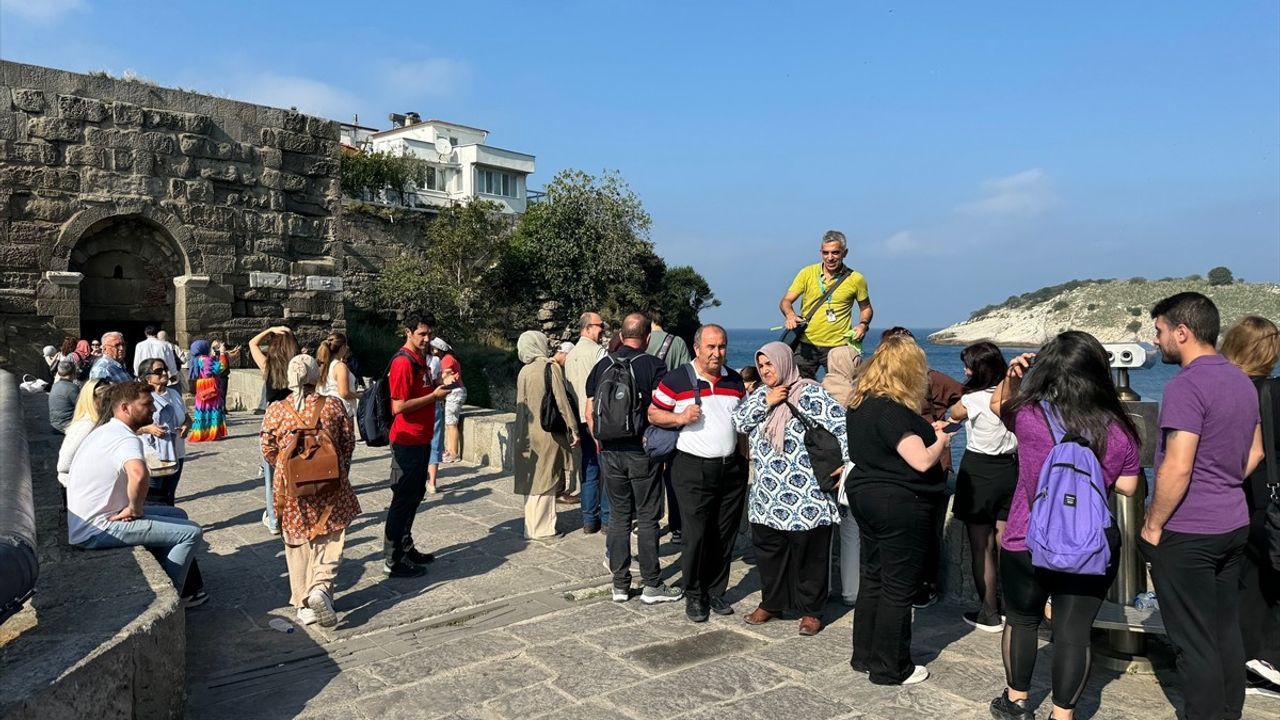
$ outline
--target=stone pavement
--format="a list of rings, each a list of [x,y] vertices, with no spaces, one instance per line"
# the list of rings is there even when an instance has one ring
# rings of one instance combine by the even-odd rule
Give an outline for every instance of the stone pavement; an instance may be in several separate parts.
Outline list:
[[[262,481],[257,478],[256,417],[235,413],[229,440],[191,447],[178,502],[205,526],[208,549],[199,556],[212,600],[187,612],[188,716],[204,720],[258,718],[535,718],[744,718],[867,718],[988,718],[987,704],[1003,687],[998,637],[973,631],[959,619],[963,608],[945,603],[916,613],[914,651],[933,673],[929,681],[909,688],[877,687],[848,668],[851,615],[839,602],[828,606],[828,627],[816,638],[799,637],[794,621],[775,621],[753,629],[740,620],[758,602],[758,582],[748,544],[741,541],[729,595],[739,613],[696,625],[683,618],[683,603],[649,606],[609,602],[601,535],[583,536],[576,507],[560,514],[564,539],[549,545],[523,541],[521,499],[511,493],[510,478],[485,468],[442,466],[440,494],[428,497],[414,526],[419,545],[438,557],[425,579],[385,581],[380,573],[381,523],[388,500],[389,452],[357,446],[352,477],[365,512],[350,529],[335,592],[340,625],[328,630],[313,626],[284,635],[267,627],[273,616],[293,620],[281,543],[261,525]],[[1119,675],[1096,668],[1077,718],[1173,718],[1171,676]],[[1033,696],[1046,710],[1050,650],[1041,654]],[[1280,703],[1249,697],[1246,718],[1276,717]],[[663,543],[664,576],[678,580],[678,548]]]

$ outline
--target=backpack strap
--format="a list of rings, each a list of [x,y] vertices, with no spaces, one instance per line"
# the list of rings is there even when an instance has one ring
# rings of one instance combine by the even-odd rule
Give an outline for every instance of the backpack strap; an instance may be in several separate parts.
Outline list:
[[[699,407],[702,405],[700,397],[700,381],[691,362],[686,366],[693,385],[694,403]]]
[[[674,337],[671,333],[667,333],[656,354],[657,358],[665,362],[667,356],[673,343]]]
[[[1264,445],[1264,461],[1266,465],[1266,481],[1274,500],[1280,494],[1280,458],[1275,457],[1274,449],[1276,441],[1276,431],[1274,413],[1273,389],[1279,379],[1269,378],[1263,381],[1260,396],[1260,411],[1261,427]]]
[[[1045,420],[1054,444],[1060,444],[1066,436],[1066,431],[1059,418],[1056,410],[1046,401],[1041,401],[1037,406]]]

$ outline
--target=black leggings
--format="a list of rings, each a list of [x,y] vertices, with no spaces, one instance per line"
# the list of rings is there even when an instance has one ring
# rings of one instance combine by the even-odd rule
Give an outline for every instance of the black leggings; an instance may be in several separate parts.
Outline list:
[[[1000,572],[1007,619],[1002,641],[1002,654],[1009,688],[1022,692],[1029,691],[1037,657],[1037,631],[1043,616],[1046,599],[1053,597],[1053,635],[1052,704],[1065,709],[1074,709],[1085,686],[1091,663],[1090,647],[1091,629],[1107,591],[1114,579],[1118,565],[1117,542],[1112,542],[1112,563],[1104,576],[1077,575],[1034,568],[1029,551],[1004,551],[1001,556]]]

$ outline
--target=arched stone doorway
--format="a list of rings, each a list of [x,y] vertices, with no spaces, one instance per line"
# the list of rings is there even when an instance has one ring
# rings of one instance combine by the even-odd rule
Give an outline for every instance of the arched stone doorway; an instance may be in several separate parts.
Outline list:
[[[79,291],[81,337],[96,338],[109,331],[123,332],[128,345],[128,367],[132,367],[133,349],[144,337],[144,328],[150,324],[167,331],[171,340],[178,340],[175,310],[177,302],[174,278],[185,274],[187,263],[180,247],[163,227],[144,217],[135,215],[110,217],[95,223],[84,232],[74,247],[68,260],[68,270],[82,275]]]

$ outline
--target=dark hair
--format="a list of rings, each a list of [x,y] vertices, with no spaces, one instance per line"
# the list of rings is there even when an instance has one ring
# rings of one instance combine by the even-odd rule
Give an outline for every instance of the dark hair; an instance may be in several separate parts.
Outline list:
[[[1094,453],[1101,460],[1105,455],[1109,424],[1116,423],[1136,441],[1139,437],[1136,427],[1121,405],[1112,377],[1106,352],[1098,340],[1091,335],[1080,331],[1065,331],[1047,343],[1037,352],[1035,364],[1025,377],[1014,398],[1006,407],[1005,412],[1014,415],[1021,407],[1036,405],[1042,401],[1049,401],[1060,415],[1066,431],[1088,440]]]
[[[613,353],[618,351],[622,344],[622,336],[621,332],[615,332],[610,339],[607,348],[607,353]]]
[[[64,356],[69,355],[74,352],[78,342],[76,338],[70,337],[65,337],[60,347],[59,352]]]
[[[1007,372],[1007,362],[1000,350],[994,343],[983,341],[968,346],[961,351],[960,356],[963,366],[972,372],[963,385],[963,392],[968,393],[989,389],[997,385]]]
[[[665,313],[661,308],[655,307],[650,307],[645,313],[652,323],[655,323],[659,325],[665,325]]]
[[[758,370],[754,365],[746,366],[739,370],[740,375],[744,383],[759,383],[760,381]]]
[[[153,325],[147,325],[144,329],[144,335],[148,337],[153,337],[157,335],[158,329]]]
[[[903,336],[914,339],[913,333],[907,328],[900,326],[895,326],[882,331],[880,338],[881,342],[892,337]]]
[[[1205,295],[1195,292],[1182,292],[1164,299],[1154,306],[1150,313],[1152,320],[1163,316],[1170,326],[1184,325],[1201,342],[1210,345],[1216,345],[1220,329],[1220,316],[1216,305]]]
[[[99,425],[104,424],[112,418],[116,410],[121,404],[132,402],[141,397],[145,396],[150,397],[152,392],[151,386],[144,382],[138,381],[129,381],[112,384],[107,392],[105,403],[105,412],[101,413],[99,419]]]
[[[150,372],[156,368],[157,363],[163,367],[167,370],[167,364],[163,358],[151,358],[147,363],[145,367]]]
[[[416,331],[419,325],[424,325],[433,331],[437,325],[436,317],[432,313],[426,312],[411,311],[405,313],[401,326],[405,329],[411,332]]]

